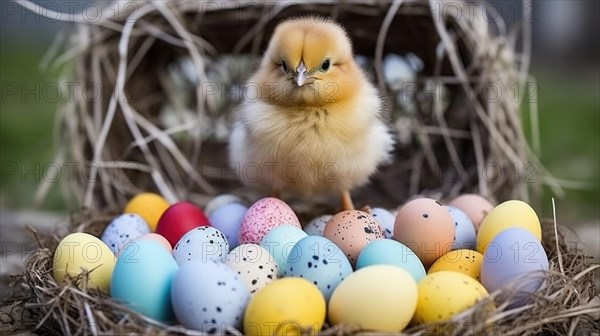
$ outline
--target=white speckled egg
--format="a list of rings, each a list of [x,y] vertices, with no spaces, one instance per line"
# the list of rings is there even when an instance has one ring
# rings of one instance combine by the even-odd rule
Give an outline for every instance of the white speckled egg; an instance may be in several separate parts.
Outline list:
[[[241,223],[248,209],[246,206],[236,203],[232,203],[221,206],[212,212],[209,218],[211,225],[222,232],[226,237],[230,247],[234,248],[239,244],[238,239]]]
[[[240,231],[239,242],[243,244],[250,243],[259,244],[265,235],[266,235],[275,227],[286,224],[295,226],[301,230],[301,225],[294,211],[285,203],[277,198],[268,197],[259,200],[250,207],[246,213],[240,227]]]
[[[324,229],[327,223],[333,216],[331,215],[323,215],[313,219],[305,226],[303,230],[309,235],[317,235],[322,236],[323,234]]]
[[[224,264],[212,261],[202,262],[195,260],[182,265],[173,280],[171,291],[172,304],[177,320],[186,327],[209,333],[224,333],[227,326],[240,328],[244,311],[251,295],[243,282],[234,271]]]
[[[305,232],[296,226],[288,225],[281,225],[271,230],[261,241],[260,246],[267,250],[273,257],[278,266],[279,271],[279,275],[282,275],[283,271],[288,260],[288,256],[296,243],[301,239],[308,236]]]
[[[476,245],[476,234],[475,227],[472,221],[468,215],[459,209],[453,206],[448,206],[446,207],[452,218],[455,229],[455,233],[453,245],[453,250],[464,249],[475,249]]]
[[[288,257],[288,261],[284,271],[284,276],[302,277],[317,286],[327,301],[339,283],[353,271],[350,263],[340,248],[328,239],[320,236],[307,236],[299,241],[292,249]]]
[[[214,211],[224,206],[231,204],[239,204],[244,205],[243,200],[237,196],[229,194],[223,194],[215,197],[210,200],[205,207],[204,212],[206,216],[210,217]]]
[[[372,208],[369,213],[374,220],[378,223],[384,232],[385,238],[389,239],[393,239],[393,233],[395,221],[395,215],[388,210],[381,208]]]
[[[100,239],[109,247],[109,249],[116,255],[123,249],[125,245],[141,236],[150,232],[150,230],[146,222],[139,215],[127,213],[114,218],[105,229]]]
[[[204,262],[213,260],[215,261],[224,262],[229,249],[229,245],[224,235],[218,230],[212,227],[206,226],[201,226],[187,232],[179,241],[173,249],[173,255],[178,264],[180,265],[193,260],[198,260]]]
[[[227,256],[226,261],[226,265],[230,267],[233,271],[237,272],[238,276],[245,284],[252,295],[265,286],[274,280],[278,278],[278,266],[274,259],[268,251],[260,246],[255,244],[242,244],[231,251]]]

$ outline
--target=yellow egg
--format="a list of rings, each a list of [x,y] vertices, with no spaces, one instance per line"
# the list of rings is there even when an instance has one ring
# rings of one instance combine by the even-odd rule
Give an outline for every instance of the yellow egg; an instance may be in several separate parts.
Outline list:
[[[415,314],[415,321],[419,323],[426,323],[447,321],[457,314],[473,306],[480,300],[489,295],[485,288],[478,282],[474,279],[464,274],[450,271],[441,271],[429,274],[418,283],[418,302]]]
[[[497,234],[509,228],[520,228],[528,231],[541,241],[541,227],[539,219],[535,211],[525,202],[517,200],[509,200],[497,206],[490,212],[484,218],[479,229],[477,237],[477,251],[483,255],[487,247]]]
[[[428,274],[441,271],[452,271],[461,273],[469,276],[475,279],[479,282],[480,280],[480,271],[483,260],[483,255],[479,252],[467,249],[458,249],[450,252],[444,255],[435,262],[428,271]]]
[[[161,216],[169,206],[168,201],[158,194],[150,193],[140,193],[131,199],[124,208],[124,213],[133,213],[138,215],[144,219],[152,231],[155,231],[156,226]]]
[[[303,330],[307,330],[309,334],[313,335],[320,331],[325,319],[326,302],[317,286],[307,280],[300,278],[289,277],[273,281],[256,293],[249,302],[244,315],[244,335],[301,335]]]
[[[390,265],[375,265],[362,268],[351,274],[338,285],[329,302],[329,320],[333,325],[342,324],[356,326],[362,329],[385,332],[399,332],[407,326],[414,314],[417,303],[417,286],[412,276],[402,268]]]
[[[88,287],[92,288],[96,287],[107,293],[109,292],[110,281],[116,260],[114,255],[106,245],[99,239],[87,233],[73,233],[63,238],[55,250],[53,262],[53,277],[57,283],[62,283],[67,273],[74,278],[84,270],[90,271]]]

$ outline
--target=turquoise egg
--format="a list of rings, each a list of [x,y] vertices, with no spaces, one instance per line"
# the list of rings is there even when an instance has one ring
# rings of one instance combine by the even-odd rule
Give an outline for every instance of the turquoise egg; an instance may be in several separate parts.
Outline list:
[[[372,265],[384,264],[397,266],[402,268],[405,270],[418,282],[426,275],[425,269],[422,263],[413,251],[405,245],[394,240],[386,239],[374,240],[362,249],[357,260],[356,269],[358,269]]]
[[[170,293],[172,281],[178,269],[178,265],[170,253],[157,242],[141,240],[132,242],[126,245],[119,255],[113,271],[110,287],[111,296],[117,301],[121,302],[131,309],[153,319],[166,322],[174,319]]]

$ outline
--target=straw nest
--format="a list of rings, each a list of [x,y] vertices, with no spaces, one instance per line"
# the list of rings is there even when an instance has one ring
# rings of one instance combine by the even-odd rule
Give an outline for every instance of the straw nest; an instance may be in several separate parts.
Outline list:
[[[57,133],[59,146],[56,161],[75,166],[75,176],[64,185],[68,195],[80,205],[98,210],[121,207],[128,198],[141,191],[158,191],[170,201],[187,199],[203,206],[208,198],[220,192],[235,193],[253,201],[258,196],[240,184],[227,159],[226,148],[234,110],[244,96],[244,82],[254,70],[276,24],[285,18],[310,14],[330,17],[345,26],[364,67],[386,100],[386,112],[397,139],[394,162],[381,169],[368,186],[354,192],[356,203],[395,208],[417,192],[447,199],[464,192],[476,192],[492,200],[529,199],[530,188],[545,181],[545,171],[529,150],[522,130],[519,106],[524,96],[529,97],[528,57],[529,25],[509,30],[500,19],[490,21],[484,5],[467,5],[461,1],[392,1],[325,1],[299,4],[282,1],[269,2],[141,1],[108,5],[93,22],[84,16],[73,18],[78,23],[71,34],[60,37],[53,51],[66,49],[65,54],[48,56],[57,66],[71,60],[75,94],[60,111]],[[310,202],[286,198],[302,216],[331,210],[331,199],[316,197]],[[521,39],[524,43],[522,55],[514,51]],[[38,197],[42,198],[50,185],[42,185]]]
[[[551,221],[545,221],[543,225],[543,245],[549,257],[550,265],[545,281],[540,290],[533,294],[529,303],[517,308],[508,308],[519,288],[518,280],[503,289],[492,293],[490,297],[498,308],[493,311],[484,308],[490,303],[484,300],[472,308],[456,316],[448,323],[423,325],[410,325],[401,335],[539,335],[592,335],[598,328],[600,301],[593,275],[598,272],[600,265],[592,265],[590,259],[578,246],[565,243],[566,230],[561,227],[558,231]],[[35,330],[42,333],[84,335],[139,333],[155,335],[167,334],[204,335],[199,332],[186,329],[179,325],[167,325],[150,319],[130,310],[97,290],[83,290],[87,273],[58,285],[52,277],[53,252],[62,237],[58,235],[43,238],[36,235],[40,248],[27,257],[25,273],[13,279],[14,294],[11,301],[6,304],[0,312],[2,316],[1,330],[7,332],[30,331]],[[86,232],[98,235],[111,219],[111,215],[99,216],[90,212],[73,215],[69,232]],[[366,334],[353,326],[324,327],[320,335]],[[241,335],[237,330],[232,329],[230,334]],[[372,335],[384,335],[368,332]]]
[[[474,15],[464,15],[473,9],[461,1],[403,1],[387,2],[371,0],[359,3],[350,1],[324,1],[317,3],[259,2],[149,1],[117,2],[106,7],[96,20],[77,15],[73,32],[59,36],[47,59],[54,65],[73,64],[69,77],[77,83],[74,96],[60,110],[57,131],[58,149],[56,161],[75,166],[75,180],[65,184],[66,195],[92,211],[79,213],[70,220],[67,232],[88,231],[98,235],[111,217],[110,209],[121,209],[125,201],[137,192],[155,190],[171,201],[186,199],[202,205],[213,195],[222,192],[237,193],[249,201],[258,196],[240,185],[226,162],[226,141],[235,107],[243,97],[236,93],[254,70],[276,23],[287,17],[308,14],[329,16],[346,26],[357,54],[386,100],[388,117],[398,139],[394,163],[381,169],[369,185],[353,194],[359,203],[393,208],[419,193],[442,199],[468,191],[476,192],[494,200],[529,199],[529,188],[549,179],[526,144],[519,113],[520,100],[527,81],[530,27],[526,24],[520,29],[507,29],[500,20],[488,23],[480,5]],[[491,294],[498,310],[480,309],[486,301],[444,324],[409,326],[404,335],[452,334],[457,335],[498,334],[589,334],[598,327],[596,288],[592,275],[597,268],[576,245],[567,245],[560,229],[555,235],[555,226],[545,222],[543,243],[550,259],[550,267],[543,288],[532,296],[530,304],[510,310],[511,289]],[[0,310],[3,331],[35,330],[56,334],[119,334],[127,332],[155,334],[199,334],[179,326],[162,324],[134,313],[98,291],[77,289],[87,281],[87,274],[58,285],[51,276],[53,250],[64,233],[50,237],[37,237],[40,247],[26,260],[26,272],[14,279],[12,300]],[[302,218],[331,211],[331,200],[317,198],[310,203],[290,199],[291,204]],[[361,332],[347,325],[324,329],[322,335],[351,334]],[[57,16],[25,0],[19,3],[41,14]],[[38,200],[44,196],[50,185],[44,183],[39,190]],[[517,41],[524,41],[523,54],[515,53]],[[206,84],[217,84],[217,94],[208,90]]]

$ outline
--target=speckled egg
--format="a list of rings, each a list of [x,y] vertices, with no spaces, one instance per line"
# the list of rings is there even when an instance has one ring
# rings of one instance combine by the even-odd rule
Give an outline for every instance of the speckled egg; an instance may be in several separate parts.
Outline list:
[[[182,237],[173,249],[173,255],[178,264],[180,265],[193,260],[198,260],[202,262],[215,261],[224,262],[229,251],[229,245],[224,235],[218,230],[212,227],[206,226],[202,226],[191,230]]]
[[[255,202],[247,211],[240,227],[240,231],[239,242],[243,244],[252,243],[259,244],[265,235],[271,231],[275,227],[286,224],[295,226],[301,229],[301,225],[295,213],[287,204],[280,200],[272,197],[267,197]]]
[[[369,213],[372,217],[380,226],[384,232],[385,238],[389,239],[393,239],[393,233],[395,221],[395,215],[388,210],[381,208],[372,208]]]
[[[430,266],[440,257],[451,250],[453,245],[455,232],[454,225],[452,218],[449,213],[443,205],[435,200],[427,198],[419,198],[406,203],[398,212],[395,220],[394,239],[409,247],[419,257],[426,269]]]
[[[141,236],[150,232],[150,229],[144,219],[138,215],[129,213],[127,214],[123,214],[113,219],[105,229],[100,239],[105,243],[114,254],[117,255],[125,245]]]
[[[353,271],[350,263],[338,246],[326,238],[319,236],[309,236],[300,240],[292,249],[289,255],[288,261],[284,271],[284,276],[301,277],[311,282],[317,286],[327,301],[339,283]]]
[[[453,245],[453,249],[475,249],[476,245],[476,233],[474,225],[469,216],[459,209],[453,206],[447,206],[446,208],[450,214],[452,218],[455,228],[455,235]]]
[[[298,241],[307,236],[305,232],[298,227],[285,224],[287,225],[281,225],[274,228],[261,240],[260,246],[267,250],[273,257],[278,266],[279,272],[281,276],[288,260],[288,257],[293,247]]]
[[[327,223],[333,216],[331,215],[323,215],[313,219],[304,227],[304,231],[309,235],[317,235],[322,236],[323,234],[324,229]]]
[[[239,232],[242,221],[248,209],[246,206],[238,203],[230,203],[222,206],[212,211],[209,217],[211,225],[221,231],[226,237],[229,243],[230,247],[235,247],[239,245],[238,239],[239,237]]]
[[[407,271],[415,280],[416,283],[426,276],[425,270],[420,260],[413,251],[403,244],[393,240],[387,239],[380,239],[372,242],[362,249],[357,260],[356,267],[357,270],[368,266],[383,264],[397,266]]]
[[[481,265],[483,261],[483,256],[479,252],[467,249],[458,249],[450,252],[444,255],[433,264],[428,271],[428,274],[441,271],[452,271],[462,273],[480,281],[480,275]]]
[[[349,260],[352,265],[355,264],[361,250],[372,241],[385,238],[383,231],[377,222],[371,216],[364,212],[356,210],[349,210],[337,214],[330,219],[325,228],[323,236],[329,239],[341,249]]]
[[[259,290],[274,280],[278,278],[278,266],[274,259],[267,250],[256,244],[242,244],[231,251],[227,256],[226,261],[226,265],[230,267],[233,271],[237,272],[238,276],[245,284],[252,296]]]
[[[220,208],[230,204],[236,204],[245,205],[244,201],[239,197],[231,194],[221,194],[211,199],[206,205],[204,209],[205,214],[209,217],[213,214],[214,211]]]
[[[494,205],[482,196],[475,194],[463,194],[451,200],[448,204],[457,208],[467,214],[473,223],[476,230],[477,231],[483,219],[494,207]]]
[[[441,271],[429,274],[418,283],[418,303],[414,318],[417,323],[427,323],[447,321],[455,315],[468,309],[473,306],[479,301],[487,297],[488,293],[481,284],[471,277],[461,273],[449,271]]]
[[[171,291],[172,304],[177,320],[186,327],[209,333],[224,333],[227,326],[240,328],[245,308],[250,298],[250,294],[243,282],[234,271],[224,264],[211,261],[205,263],[198,261],[192,261],[182,265],[173,280]]]

